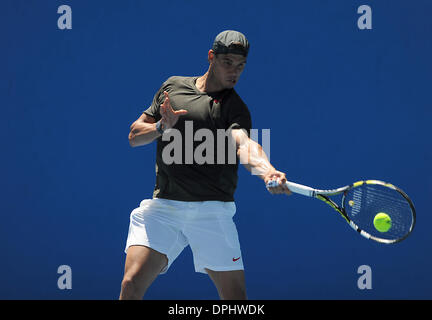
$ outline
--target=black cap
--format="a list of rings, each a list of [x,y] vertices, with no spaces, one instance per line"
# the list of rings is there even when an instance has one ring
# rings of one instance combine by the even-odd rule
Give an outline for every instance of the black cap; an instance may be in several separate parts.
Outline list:
[[[246,57],[248,55],[249,47],[249,43],[245,36],[241,33],[237,31],[231,30],[227,30],[218,34],[215,39],[213,45],[213,51],[217,54],[225,54],[229,53],[242,55]]]

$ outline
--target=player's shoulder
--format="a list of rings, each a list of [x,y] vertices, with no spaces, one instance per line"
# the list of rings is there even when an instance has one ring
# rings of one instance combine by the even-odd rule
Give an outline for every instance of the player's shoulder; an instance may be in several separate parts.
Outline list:
[[[194,77],[178,76],[171,76],[166,80],[164,81],[162,85],[160,90],[170,92],[178,90],[189,90],[192,86]]]
[[[180,76],[170,76],[164,83],[164,84],[169,85],[180,85],[188,82],[192,80],[193,78],[194,77]]]

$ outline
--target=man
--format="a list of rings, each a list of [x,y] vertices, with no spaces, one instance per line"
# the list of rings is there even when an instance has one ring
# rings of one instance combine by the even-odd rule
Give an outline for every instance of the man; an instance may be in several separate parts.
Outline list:
[[[217,144],[212,155],[212,150],[205,150],[207,163],[199,163],[190,157],[200,141],[194,138],[199,130],[206,129],[216,134],[217,130],[225,129],[228,134],[224,137],[233,142],[238,159],[247,168],[266,182],[277,180],[279,184],[268,189],[272,194],[281,193],[290,194],[288,188],[282,183],[286,181],[285,174],[276,170],[270,163],[261,146],[248,137],[251,123],[249,110],[233,88],[238,81],[245,66],[249,48],[249,44],[245,36],[237,31],[227,30],[216,36],[212,49],[208,51],[209,69],[202,77],[170,77],[161,87],[154,97],[152,105],[131,125],[129,140],[132,147],[145,145],[157,139],[156,172],[156,184],[152,199],[143,200],[138,208],[132,211],[126,250],[125,270],[121,288],[120,299],[142,299],[147,289],[159,274],[165,273],[186,245],[191,245],[196,272],[207,273],[216,286],[220,299],[246,299],[244,270],[236,227],[232,219],[236,211],[233,195],[236,188],[238,161],[233,162],[227,161],[228,154],[224,154],[223,162],[215,160],[228,149]],[[182,137],[173,148],[172,140],[174,129]],[[177,161],[172,161],[172,152],[167,152],[168,147],[172,150]]]

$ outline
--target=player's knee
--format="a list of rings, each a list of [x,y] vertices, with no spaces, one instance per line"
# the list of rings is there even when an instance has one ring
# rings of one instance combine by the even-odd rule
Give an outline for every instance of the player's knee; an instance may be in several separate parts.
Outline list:
[[[122,281],[121,285],[122,289],[132,289],[133,287],[133,279],[131,277],[127,277],[125,276]]]
[[[245,287],[241,285],[231,285],[233,286],[228,286],[222,289],[221,296],[222,300],[247,300],[247,296]]]
[[[227,300],[246,300],[247,298],[246,290],[244,281],[241,281],[237,279],[230,279],[230,281],[223,281],[220,286],[220,294],[222,299]]]
[[[124,277],[121,283],[121,285],[122,291],[126,291],[131,292],[129,291],[134,291],[135,287],[133,278],[131,277]]]
[[[122,281],[121,286],[122,298],[125,299],[142,299],[144,293],[136,278],[132,276],[125,276]]]

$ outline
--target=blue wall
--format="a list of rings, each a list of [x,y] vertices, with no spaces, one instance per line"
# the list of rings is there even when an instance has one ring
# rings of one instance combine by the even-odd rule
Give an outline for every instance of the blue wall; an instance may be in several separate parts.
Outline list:
[[[3,0],[0,5],[0,135],[1,139],[0,194],[0,299],[114,299],[118,297],[124,264],[124,251],[130,213],[142,199],[151,197],[154,181],[155,145],[131,149],[127,139],[130,125],[150,103],[161,83],[171,75],[202,75],[208,67],[207,53],[216,34],[227,28],[244,32],[251,44],[248,65],[236,89],[252,112],[254,129],[271,128],[271,162],[293,181],[321,188],[339,187],[357,180],[372,178],[393,182],[409,194],[417,207],[418,222],[413,234],[404,242],[388,247],[361,238],[331,209],[320,202],[297,196],[271,196],[261,181],[242,168],[236,197],[238,210],[235,218],[241,239],[249,299],[430,299],[432,283],[431,213],[427,203],[432,191],[431,146],[432,23],[430,17],[432,4],[429,0],[403,1],[230,1],[206,2],[195,0],[157,1],[43,1]],[[207,275],[194,273],[191,250],[187,248],[167,273],[157,279],[146,295],[147,299],[218,299],[217,293]],[[373,30],[359,30],[357,8],[364,4],[372,6]],[[69,265],[73,273],[73,290],[59,290],[57,268],[64,264]],[[72,30],[59,30],[57,8],[64,3],[72,7]],[[359,290],[357,268],[361,265],[371,266],[373,286],[372,290]]]

